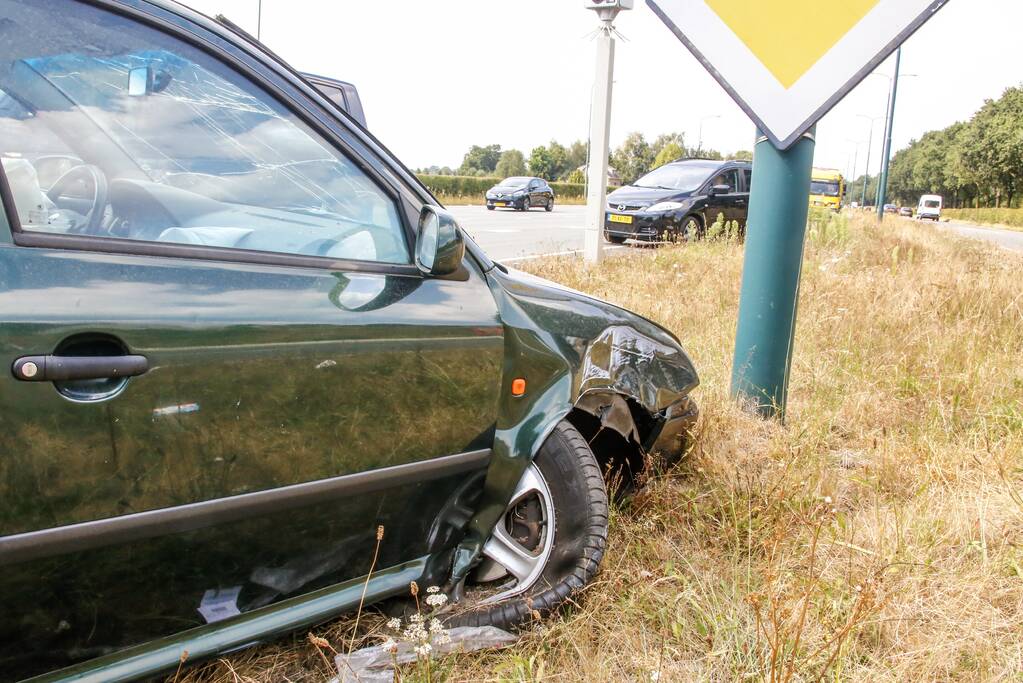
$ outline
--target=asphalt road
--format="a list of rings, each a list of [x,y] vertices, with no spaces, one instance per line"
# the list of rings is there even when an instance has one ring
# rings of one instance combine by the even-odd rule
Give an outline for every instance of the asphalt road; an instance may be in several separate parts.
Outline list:
[[[452,206],[448,208],[479,245],[495,260],[512,262],[525,258],[547,254],[580,253],[584,245],[585,206],[559,205],[550,214],[538,208],[526,212],[498,209],[488,212],[484,206]],[[1023,232],[981,227],[972,224],[959,222],[943,222],[936,224],[936,228],[953,232],[967,238],[984,240],[1013,251],[1023,252]],[[611,251],[630,247],[605,245],[605,249]]]
[[[1023,252],[1023,232],[993,228],[981,227],[972,224],[953,221],[936,224],[939,228],[953,232],[964,237],[991,242],[1003,248],[1014,251]]]
[[[491,258],[500,261],[509,261],[544,254],[555,254],[579,252],[584,248],[584,206],[572,205],[556,205],[554,211],[549,213],[540,208],[535,208],[527,212],[503,209],[488,210],[483,206],[447,206],[463,227]],[[623,247],[606,245],[606,249],[615,250]]]

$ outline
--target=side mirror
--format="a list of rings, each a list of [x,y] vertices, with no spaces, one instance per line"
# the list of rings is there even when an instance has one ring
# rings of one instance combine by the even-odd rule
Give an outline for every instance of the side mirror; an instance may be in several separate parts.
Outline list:
[[[128,86],[127,91],[129,96],[134,97],[139,97],[147,95],[151,92],[152,88],[153,78],[152,70],[148,67],[139,67],[129,70],[128,75]]]
[[[716,195],[720,195],[729,194],[731,191],[731,187],[727,185],[715,185],[711,187],[710,192],[712,196]]]
[[[128,87],[127,92],[130,97],[139,97],[161,92],[169,85],[172,80],[171,74],[162,70],[155,70],[149,66],[130,69],[128,73]]]
[[[418,237],[416,247],[416,264],[423,273],[436,276],[450,275],[461,267],[465,251],[465,245],[458,223],[451,214],[440,208],[428,205],[423,208],[420,218]]]

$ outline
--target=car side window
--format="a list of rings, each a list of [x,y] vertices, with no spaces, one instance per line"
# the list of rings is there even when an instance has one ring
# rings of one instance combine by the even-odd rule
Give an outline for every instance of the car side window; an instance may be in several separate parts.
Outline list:
[[[268,93],[229,66],[182,41],[125,17],[80,3],[16,0],[0,0],[0,16],[5,16],[0,44],[0,153],[22,231],[219,247],[398,264],[411,263],[396,201],[363,170]]]
[[[751,191],[752,183],[752,169],[743,169],[744,187],[744,192],[748,193]]]
[[[738,177],[736,169],[730,169],[719,174],[715,177],[710,186],[727,185],[729,188],[729,192],[733,193],[737,191],[738,185]]]

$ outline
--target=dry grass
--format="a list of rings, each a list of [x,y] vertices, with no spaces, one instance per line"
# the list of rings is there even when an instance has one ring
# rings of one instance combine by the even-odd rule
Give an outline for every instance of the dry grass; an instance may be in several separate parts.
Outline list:
[[[817,234],[807,248],[787,425],[759,421],[736,409],[727,396],[742,254],[735,243],[715,242],[634,252],[591,270],[571,258],[533,262],[529,270],[636,310],[676,330],[702,371],[703,385],[698,393],[703,414],[694,451],[676,470],[653,482],[614,517],[603,571],[575,608],[530,633],[511,651],[448,659],[433,680],[666,681],[869,681],[1020,680],[1023,674],[1023,302],[1020,259],[901,220],[879,228],[857,217],[849,230]],[[303,637],[248,652],[182,675],[179,680],[237,681],[323,680],[329,672]],[[343,621],[316,631],[342,649],[350,622]]]

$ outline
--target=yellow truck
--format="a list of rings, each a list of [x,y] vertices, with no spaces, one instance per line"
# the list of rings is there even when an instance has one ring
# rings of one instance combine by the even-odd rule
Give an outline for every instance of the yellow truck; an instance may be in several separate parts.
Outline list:
[[[826,208],[838,212],[841,208],[846,189],[845,180],[841,172],[836,170],[813,168],[810,195],[810,207]]]

